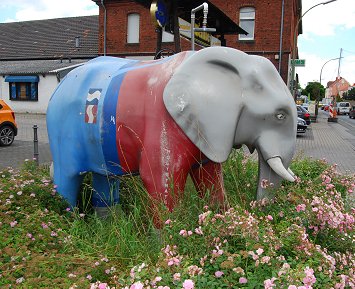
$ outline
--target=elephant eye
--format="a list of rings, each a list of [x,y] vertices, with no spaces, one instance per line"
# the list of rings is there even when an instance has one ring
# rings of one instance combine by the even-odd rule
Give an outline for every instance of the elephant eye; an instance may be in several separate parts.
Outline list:
[[[282,120],[286,118],[285,114],[281,113],[277,113],[279,114],[276,114],[276,118],[279,120]]]

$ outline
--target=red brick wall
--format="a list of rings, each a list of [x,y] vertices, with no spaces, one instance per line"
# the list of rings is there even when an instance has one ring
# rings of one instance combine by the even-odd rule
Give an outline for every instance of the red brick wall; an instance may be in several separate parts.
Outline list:
[[[239,10],[243,7],[255,7],[255,39],[252,41],[239,40],[237,35],[231,35],[226,37],[227,41],[227,46],[233,47],[241,50],[249,54],[254,54],[263,56],[272,61],[277,69],[279,68],[279,62],[278,58],[280,50],[281,20],[282,8],[282,0],[231,0],[227,1],[221,0],[210,0],[218,7],[229,17],[239,25]],[[293,27],[295,26],[294,15],[297,1],[293,0],[284,0],[284,22],[282,42],[281,75],[286,83],[287,81],[289,60],[293,42]]]
[[[154,56],[156,52],[157,40],[157,35],[151,18],[150,11],[141,5],[132,0],[126,0],[128,1],[108,2],[105,5],[107,12],[106,53],[108,55],[125,57],[126,56],[139,56],[143,55]],[[127,43],[127,16],[131,13],[138,13],[140,16],[140,38],[139,43],[135,44],[131,44]],[[100,5],[99,32],[100,37],[99,44],[99,54],[103,54],[104,36],[104,10]],[[189,50],[191,49],[191,42],[181,37],[181,47],[182,51]],[[173,50],[175,49],[174,43],[162,43],[162,48],[169,48]],[[197,50],[201,48],[196,45],[195,49]]]
[[[109,1],[105,4],[107,11],[107,45],[106,47],[107,55],[123,56],[146,55],[154,56],[156,50],[157,38],[154,26],[152,22],[149,10],[132,0],[124,1]],[[255,39],[252,41],[239,41],[237,35],[230,35],[226,36],[227,46],[236,48],[250,54],[256,54],[266,57],[272,61],[277,69],[279,68],[279,60],[277,58],[279,54],[280,44],[280,32],[282,0],[210,0],[214,5],[218,7],[234,21],[239,24],[239,8],[249,6],[255,7],[256,16],[255,25]],[[285,6],[283,39],[282,48],[282,56],[281,75],[286,83],[287,82],[289,57],[292,49],[293,41],[293,33],[295,25],[294,16],[296,12],[298,0],[284,0]],[[140,16],[140,44],[127,44],[127,15],[131,13],[138,13]],[[104,10],[100,6],[100,26],[99,31],[100,35],[99,54],[103,54],[103,20]],[[181,41],[182,50],[189,50],[191,43],[183,39]],[[162,43],[163,47],[174,49],[174,43]]]

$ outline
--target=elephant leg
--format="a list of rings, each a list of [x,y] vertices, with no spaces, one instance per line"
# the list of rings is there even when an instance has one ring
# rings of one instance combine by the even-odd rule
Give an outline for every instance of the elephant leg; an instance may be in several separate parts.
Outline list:
[[[54,164],[54,182],[57,187],[56,188],[56,189],[73,208],[76,207],[77,203],[78,194],[79,192],[80,186],[83,180],[83,176],[77,173],[72,173],[68,171],[60,169],[59,167]]]
[[[209,160],[208,162],[198,166],[193,166],[190,171],[191,176],[195,186],[201,197],[203,197],[208,191],[210,194],[210,200],[211,204],[216,204],[223,205],[225,200],[225,191],[223,179],[222,166],[220,163],[216,163]]]
[[[161,225],[161,218],[159,214],[159,206],[162,204],[166,206],[171,212],[179,200],[184,190],[189,169],[189,165],[182,160],[174,157],[173,152],[169,157],[169,164],[162,162],[160,158],[148,157],[142,157],[140,164],[140,175],[145,187],[147,190],[151,198],[151,202],[150,206],[153,216],[154,223],[158,229]]]
[[[93,184],[94,192],[92,198],[92,204],[97,214],[101,217],[106,217],[108,213],[109,207],[119,203],[119,180],[111,178],[109,176],[93,173]]]

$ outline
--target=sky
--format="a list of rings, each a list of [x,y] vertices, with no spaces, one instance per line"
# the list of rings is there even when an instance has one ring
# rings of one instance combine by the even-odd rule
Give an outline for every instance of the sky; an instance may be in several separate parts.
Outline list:
[[[303,16],[302,21],[303,34],[300,35],[298,40],[299,54],[299,59],[306,59],[306,66],[296,68],[302,88],[306,86],[308,82],[319,81],[321,75],[321,83],[325,86],[328,81],[334,80],[338,75],[338,68],[339,68],[339,75],[344,78],[352,84],[355,84],[355,0],[335,0],[337,1],[324,5],[320,5],[311,9]],[[92,0],[63,0],[59,1],[53,0],[0,0],[0,23],[19,21],[34,20],[75,16],[94,15],[98,15],[98,7]],[[302,13],[305,13],[308,9],[317,4],[327,2],[327,0],[302,0]],[[326,62],[331,59],[340,57],[340,52],[342,48],[342,58],[339,66],[339,61],[337,60]]]
[[[338,75],[339,59],[333,60],[326,63],[329,59],[339,58],[341,49],[343,49],[340,64],[339,75],[347,80],[351,85],[355,83],[355,0],[338,0],[325,5],[320,5],[313,8],[304,14],[308,9],[317,4],[327,2],[327,0],[302,0],[302,11],[303,15],[302,22],[303,33],[298,37],[299,58],[307,60],[305,67],[298,67],[296,70],[299,75],[299,79],[302,87],[306,86],[308,82],[320,81],[325,87],[328,81],[335,80]]]

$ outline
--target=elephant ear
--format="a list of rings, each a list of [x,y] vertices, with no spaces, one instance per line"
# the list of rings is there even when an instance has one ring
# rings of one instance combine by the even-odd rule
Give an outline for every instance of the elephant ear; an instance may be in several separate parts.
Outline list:
[[[235,133],[242,108],[240,78],[239,71],[231,61],[232,57],[237,51],[225,48],[207,48],[192,55],[180,65],[168,83],[164,91],[163,98],[165,106],[169,113],[179,126],[189,138],[202,152],[206,157],[215,162],[224,162],[228,157],[234,144]]]

